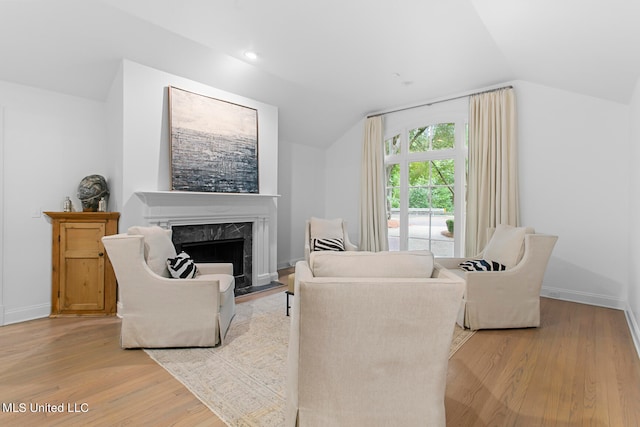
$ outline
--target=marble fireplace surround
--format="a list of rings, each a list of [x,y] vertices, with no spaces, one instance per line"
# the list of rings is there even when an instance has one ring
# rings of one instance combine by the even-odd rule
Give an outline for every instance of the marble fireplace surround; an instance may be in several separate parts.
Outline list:
[[[275,255],[275,246],[271,244],[270,236],[276,220],[275,211],[275,205],[276,195],[254,194],[231,194],[173,191],[139,191],[135,193],[145,206],[144,218],[148,225],[156,225],[167,229],[175,226],[237,223],[252,223],[252,263],[251,282],[254,286],[267,285],[278,278],[275,263],[270,261]]]

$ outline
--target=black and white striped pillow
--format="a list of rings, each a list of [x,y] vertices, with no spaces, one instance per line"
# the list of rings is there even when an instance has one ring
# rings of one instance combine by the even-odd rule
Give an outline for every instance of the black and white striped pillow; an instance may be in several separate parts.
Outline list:
[[[170,273],[173,278],[178,278],[182,279],[189,278],[194,278],[197,273],[197,269],[196,265],[189,255],[183,251],[174,258],[167,259],[167,266]]]
[[[460,268],[467,271],[502,271],[506,270],[506,266],[494,261],[481,259],[477,260],[471,260],[463,262],[459,264]]]
[[[340,238],[328,238],[324,239],[313,239],[313,251],[345,251],[344,240]]]

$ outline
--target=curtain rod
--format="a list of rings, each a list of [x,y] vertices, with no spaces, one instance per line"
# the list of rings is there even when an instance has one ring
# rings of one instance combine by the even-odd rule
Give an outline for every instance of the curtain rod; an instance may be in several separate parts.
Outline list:
[[[472,93],[458,96],[446,99],[438,100],[431,102],[414,106],[397,109],[379,113],[369,115],[365,118],[371,118],[408,110],[436,104],[455,100],[476,95],[498,91],[504,89],[510,89],[514,87],[511,85],[501,87]]]

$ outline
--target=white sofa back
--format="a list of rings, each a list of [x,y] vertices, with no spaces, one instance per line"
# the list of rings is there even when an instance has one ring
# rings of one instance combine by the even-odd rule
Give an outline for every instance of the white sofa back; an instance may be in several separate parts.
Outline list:
[[[331,277],[390,278],[428,278],[432,276],[434,265],[434,257],[430,251],[421,251],[383,252],[352,251],[342,252],[324,251],[311,253],[309,265],[314,277]]]

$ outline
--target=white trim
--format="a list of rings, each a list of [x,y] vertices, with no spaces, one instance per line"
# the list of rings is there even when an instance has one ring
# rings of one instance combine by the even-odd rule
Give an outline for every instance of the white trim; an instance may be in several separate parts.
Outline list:
[[[5,282],[4,278],[5,274],[4,261],[4,247],[5,243],[4,234],[4,218],[7,216],[4,208],[4,187],[5,179],[4,175],[5,171],[4,164],[5,161],[4,138],[5,131],[4,126],[4,116],[5,110],[3,106],[0,106],[0,326],[6,324],[4,301],[4,286]]]
[[[627,303],[623,300],[609,296],[566,289],[543,286],[541,290],[541,296],[554,299],[591,305],[621,310],[625,310]]]
[[[639,358],[640,358],[640,328],[631,307],[627,303],[627,306],[625,310],[625,314],[631,335]]]
[[[51,306],[50,302],[45,304],[41,304],[11,309],[5,309],[4,317],[5,325],[23,322],[36,319],[45,318],[49,316],[51,312]]]

